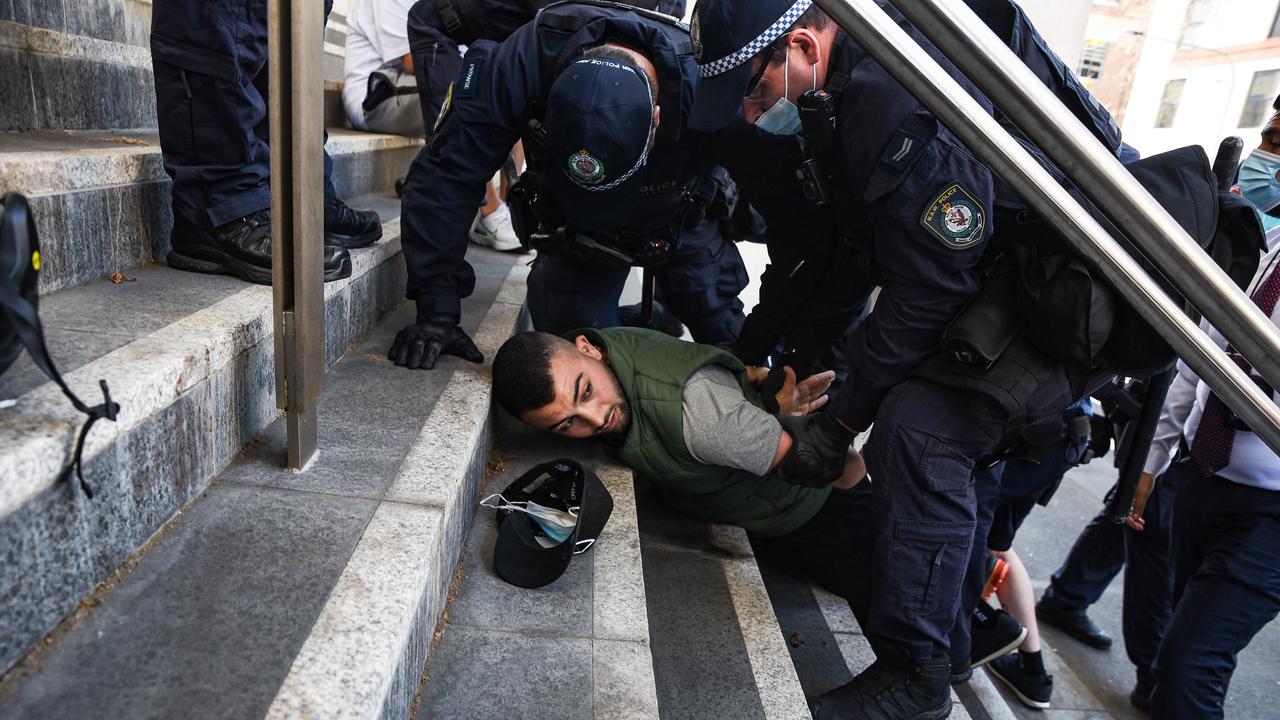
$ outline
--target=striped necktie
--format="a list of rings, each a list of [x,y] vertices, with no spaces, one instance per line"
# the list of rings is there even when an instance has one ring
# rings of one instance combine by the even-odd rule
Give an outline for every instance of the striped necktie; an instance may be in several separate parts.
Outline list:
[[[1229,464],[1236,433],[1235,429],[1225,424],[1230,411],[1216,393],[1210,392],[1191,449],[1191,456],[1204,478],[1213,475]],[[1265,315],[1270,317],[1280,299],[1280,271],[1274,270],[1253,294],[1252,299]],[[1247,361],[1228,346],[1228,353],[1240,368],[1248,374],[1252,368]]]

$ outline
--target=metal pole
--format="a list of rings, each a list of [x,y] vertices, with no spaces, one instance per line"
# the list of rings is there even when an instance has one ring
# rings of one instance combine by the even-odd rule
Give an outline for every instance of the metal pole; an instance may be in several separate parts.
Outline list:
[[[1280,387],[1280,331],[1131,175],[1108,149],[1104,147],[967,5],[951,0],[896,0],[895,6],[967,75],[1114,223],[1124,231],[1172,284],[1211,322],[1273,387]]]
[[[322,84],[323,9],[321,0],[268,0],[269,73],[269,112],[271,159],[273,315],[274,327],[277,406],[286,411],[288,467],[302,470],[317,450],[316,402],[324,383],[323,206],[323,171],[321,150],[323,139]]]
[[[1174,349],[1272,449],[1280,453],[1280,409],[1209,339],[1095,220],[982,108],[960,85],[871,0],[815,0],[840,26],[943,122],[992,170],[1017,186],[1034,209],[1056,225],[1081,256],[1089,259],[1131,305],[1167,340]]]

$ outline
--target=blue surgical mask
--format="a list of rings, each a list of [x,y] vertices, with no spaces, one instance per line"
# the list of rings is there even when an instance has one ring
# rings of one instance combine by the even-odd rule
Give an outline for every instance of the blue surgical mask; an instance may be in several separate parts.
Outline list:
[[[784,92],[777,103],[759,116],[754,123],[758,128],[773,135],[792,136],[800,134],[802,130],[802,124],[798,109],[787,97],[789,90],[789,59],[790,53],[788,50],[784,56]],[[814,88],[816,91],[816,63],[813,67],[814,79]]]
[[[1280,170],[1280,156],[1260,149],[1254,149],[1240,166],[1238,185],[1242,196],[1252,204],[1259,213],[1264,225],[1268,230],[1280,223],[1280,218],[1273,218],[1266,212],[1276,208],[1280,203],[1280,182],[1277,178],[1277,174]]]
[[[480,505],[494,509],[523,512],[529,515],[538,525],[549,540],[547,547],[558,545],[568,539],[576,526],[578,507],[571,507],[566,511],[548,507],[529,501],[508,501],[500,493],[482,499]]]

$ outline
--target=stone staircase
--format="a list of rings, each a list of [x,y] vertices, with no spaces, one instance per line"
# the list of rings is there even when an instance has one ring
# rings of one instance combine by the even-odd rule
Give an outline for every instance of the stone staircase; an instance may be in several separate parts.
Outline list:
[[[804,718],[805,695],[840,683],[867,662],[868,650],[841,603],[756,562],[744,532],[682,519],[659,505],[604,453],[533,435],[491,408],[487,368],[445,357],[433,372],[408,372],[385,361],[385,350],[414,312],[402,299],[405,281],[394,183],[421,145],[414,140],[344,130],[337,98],[346,3],[339,0],[326,35],[326,113],[336,189],[353,205],[379,211],[384,239],[353,254],[353,277],[325,285],[326,388],[320,400],[320,456],[303,474],[284,470],[284,427],[275,404],[270,290],[228,278],[176,272],[163,265],[171,219],[157,136],[147,37],[152,4],[146,0],[0,0],[0,65],[19,71],[0,73],[0,187],[29,195],[44,244],[41,308],[52,352],[72,387],[92,399],[102,377],[123,409],[117,422],[97,424],[86,443],[86,475],[96,492],[92,500],[59,479],[80,418],[25,357],[0,379],[0,415],[0,718],[165,717],[375,718],[432,717]],[[573,454],[594,464],[614,494],[615,513],[600,543],[555,584],[539,591],[520,591],[498,581],[491,568],[492,516],[475,510],[480,493],[542,458]],[[463,305],[463,324],[489,359],[510,333],[528,324],[523,308],[527,259],[470,248],[478,289]],[[952,717],[1005,718],[1009,708],[977,680]],[[796,632],[825,641],[790,642]]]

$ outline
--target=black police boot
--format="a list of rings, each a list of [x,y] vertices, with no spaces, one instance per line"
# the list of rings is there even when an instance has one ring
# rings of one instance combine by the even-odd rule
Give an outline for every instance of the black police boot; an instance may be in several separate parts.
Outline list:
[[[326,205],[324,217],[324,241],[326,245],[350,249],[361,248],[372,244],[382,237],[382,229],[380,219],[376,212],[369,210],[355,210],[342,201],[336,199],[331,203]]]
[[[214,274],[230,274],[252,283],[270,285],[272,281],[271,210],[262,210],[238,220],[210,229],[196,227],[175,214],[173,231],[171,237],[172,248],[167,257],[168,264],[175,269]],[[325,246],[324,251],[324,282],[350,277],[352,271],[349,253],[344,249]]]
[[[867,669],[847,684],[811,700],[808,705],[815,720],[941,720],[950,714],[952,707],[950,691],[950,659],[943,656],[923,663],[910,662],[895,664],[888,660],[878,659]]]
[[[1036,604],[1036,615],[1038,620],[1061,630],[1085,644],[1098,649],[1109,649],[1114,641],[1107,633],[1091,621],[1083,609],[1064,607],[1057,602],[1043,598]]]
[[[993,609],[986,601],[979,600],[972,616],[971,627],[971,647],[970,651],[971,667],[976,668],[1008,653],[1021,644],[1028,631],[1005,611]]]
[[[678,338],[683,337],[684,325],[660,303],[654,301],[651,322],[647,327]],[[646,327],[642,322],[642,305],[638,303],[633,305],[621,306],[618,310],[618,319],[620,324],[625,327]]]

